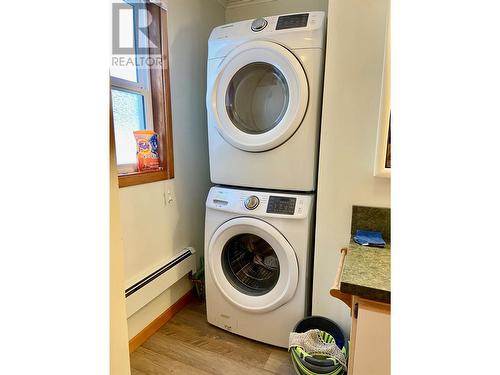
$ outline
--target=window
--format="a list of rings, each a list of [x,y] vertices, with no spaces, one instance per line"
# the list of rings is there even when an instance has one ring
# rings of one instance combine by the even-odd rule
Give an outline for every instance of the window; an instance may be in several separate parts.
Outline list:
[[[156,5],[140,0],[122,0],[113,4],[113,56],[110,71],[112,113],[120,187],[127,186],[173,178],[173,156],[171,123],[170,90],[168,63],[168,49],[166,25],[166,12]],[[136,130],[153,130],[158,136],[158,145],[160,164],[159,170],[141,172],[137,171],[136,142],[133,132]]]

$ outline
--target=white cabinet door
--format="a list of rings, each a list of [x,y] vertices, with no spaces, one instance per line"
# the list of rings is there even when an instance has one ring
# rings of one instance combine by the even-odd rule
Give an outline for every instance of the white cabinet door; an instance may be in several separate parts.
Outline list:
[[[352,308],[353,315],[351,333],[351,343],[349,359],[349,375],[390,375],[390,305],[370,301],[354,296]]]

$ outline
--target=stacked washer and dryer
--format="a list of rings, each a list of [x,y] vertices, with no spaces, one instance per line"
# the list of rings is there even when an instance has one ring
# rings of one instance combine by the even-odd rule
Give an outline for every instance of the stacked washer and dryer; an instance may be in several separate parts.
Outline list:
[[[205,269],[207,318],[209,323],[242,336],[281,347],[288,347],[288,336],[296,323],[310,313],[314,226],[314,212],[323,81],[325,26],[324,11],[268,17],[234,23],[215,28],[209,37],[207,93],[208,130],[211,180],[218,185],[210,189],[206,203],[205,244]]]

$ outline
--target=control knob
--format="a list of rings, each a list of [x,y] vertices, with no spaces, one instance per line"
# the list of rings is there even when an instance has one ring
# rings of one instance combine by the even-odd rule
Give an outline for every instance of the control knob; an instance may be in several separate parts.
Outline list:
[[[262,30],[266,27],[268,23],[266,19],[262,18],[257,18],[252,22],[251,29],[255,32],[261,31]]]
[[[254,195],[252,195],[245,199],[244,206],[249,210],[253,210],[258,207],[258,206],[260,202],[258,197]]]

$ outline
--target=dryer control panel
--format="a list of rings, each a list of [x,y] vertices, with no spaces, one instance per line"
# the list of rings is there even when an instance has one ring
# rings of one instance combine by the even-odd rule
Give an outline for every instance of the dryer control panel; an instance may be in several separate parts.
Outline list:
[[[244,190],[221,187],[213,187],[210,191],[206,203],[206,207],[218,210],[260,217],[277,217],[295,219],[299,219],[307,217],[310,213],[313,205],[314,194],[297,194],[283,193],[252,190]]]
[[[309,13],[305,13],[301,14],[296,14],[280,16],[279,15],[275,30],[279,30],[292,28],[307,27],[308,20],[309,16]]]
[[[311,11],[313,12],[286,14],[262,17],[219,26],[213,29],[210,35],[208,45],[209,49],[208,54],[208,59],[221,58],[226,56],[235,48],[243,43],[255,40],[265,40],[275,42],[291,50],[298,49],[324,48],[326,29],[326,17],[325,12],[319,11]]]

